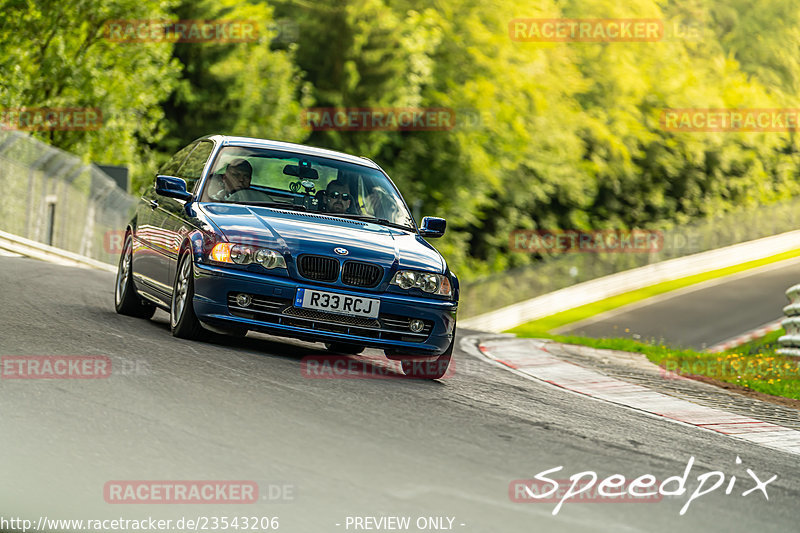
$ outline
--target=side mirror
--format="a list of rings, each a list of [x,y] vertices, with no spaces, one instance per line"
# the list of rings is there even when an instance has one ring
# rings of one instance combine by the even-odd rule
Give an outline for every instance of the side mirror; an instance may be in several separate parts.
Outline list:
[[[442,218],[432,217],[424,217],[420,229],[420,235],[423,237],[434,238],[438,238],[444,235],[446,228],[446,220]]]
[[[158,175],[156,178],[156,193],[162,196],[174,198],[179,200],[188,201],[192,200],[192,194],[187,191],[187,186],[185,180],[172,176]]]

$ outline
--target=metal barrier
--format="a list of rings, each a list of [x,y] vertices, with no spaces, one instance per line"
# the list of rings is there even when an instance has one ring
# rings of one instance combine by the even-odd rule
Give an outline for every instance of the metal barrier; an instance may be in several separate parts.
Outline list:
[[[634,269],[762,238],[793,231],[800,227],[800,197],[777,203],[742,208],[737,211],[683,225],[675,225],[658,229],[663,234],[663,248],[655,253],[573,253],[554,255],[532,264],[479,279],[462,281],[459,318],[476,317],[483,314],[523,302],[592,280]]]
[[[669,260],[617,273],[581,283],[502,308],[460,321],[462,327],[492,332],[501,332],[525,323],[607,298],[667,281],[674,280],[777,255],[786,252],[800,249],[800,229],[780,234]]]
[[[778,342],[782,347],[775,350],[777,354],[792,356],[800,356],[800,284],[791,287],[786,291],[786,295],[791,303],[783,308],[783,312],[786,317],[780,322],[785,332],[784,336],[779,337]]]
[[[135,202],[135,198],[119,188],[111,178],[95,166],[87,164],[78,157],[40,141],[21,131],[0,131],[0,230],[44,244],[65,250],[109,264],[117,263],[119,233],[130,218]]]

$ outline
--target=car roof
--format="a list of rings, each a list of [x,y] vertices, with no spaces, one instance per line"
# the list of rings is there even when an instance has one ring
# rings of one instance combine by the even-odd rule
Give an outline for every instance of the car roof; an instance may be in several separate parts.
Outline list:
[[[265,139],[233,136],[215,135],[209,135],[202,138],[213,140],[218,142],[223,146],[238,146],[245,147],[262,148],[294,152],[299,154],[323,157],[356,164],[381,170],[379,166],[371,160],[365,157],[356,156],[336,151],[299,144]]]

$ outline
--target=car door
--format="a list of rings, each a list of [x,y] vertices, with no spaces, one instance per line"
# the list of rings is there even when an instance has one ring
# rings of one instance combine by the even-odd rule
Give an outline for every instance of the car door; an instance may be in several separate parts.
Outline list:
[[[161,205],[166,199],[155,192],[155,178],[153,184],[145,193],[137,209],[137,222],[135,234],[135,251],[133,259],[133,268],[140,290],[147,293],[168,305],[171,292],[171,282],[167,281],[169,274],[169,265],[166,253],[168,245],[163,227],[166,215]],[[179,151],[159,170],[158,175],[175,175],[193,149],[198,145],[196,141]]]
[[[163,198],[159,205],[164,213],[162,227],[169,243],[169,248],[164,251],[168,262],[167,275],[167,283],[172,284],[175,278],[180,247],[186,235],[198,228],[198,223],[193,215],[193,211],[185,209],[185,202],[170,198]],[[195,193],[201,176],[214,147],[213,141],[201,141],[189,155],[177,172],[176,176],[186,181],[188,191]]]

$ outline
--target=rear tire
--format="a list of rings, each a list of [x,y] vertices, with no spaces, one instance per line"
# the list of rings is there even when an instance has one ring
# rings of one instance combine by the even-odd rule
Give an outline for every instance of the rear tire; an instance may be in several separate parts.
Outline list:
[[[193,255],[189,252],[184,252],[179,261],[175,280],[170,308],[170,323],[172,335],[179,338],[197,340],[203,340],[208,338],[208,331],[203,328],[195,313],[193,305],[194,295]]]
[[[133,280],[132,255],[132,238],[131,234],[127,234],[120,258],[115,285],[115,310],[119,314],[147,319],[151,318],[155,312],[155,306],[144,301],[136,292]]]
[[[362,353],[366,347],[351,344],[343,343],[325,343],[326,349],[331,352],[338,354],[347,355],[356,355]]]

